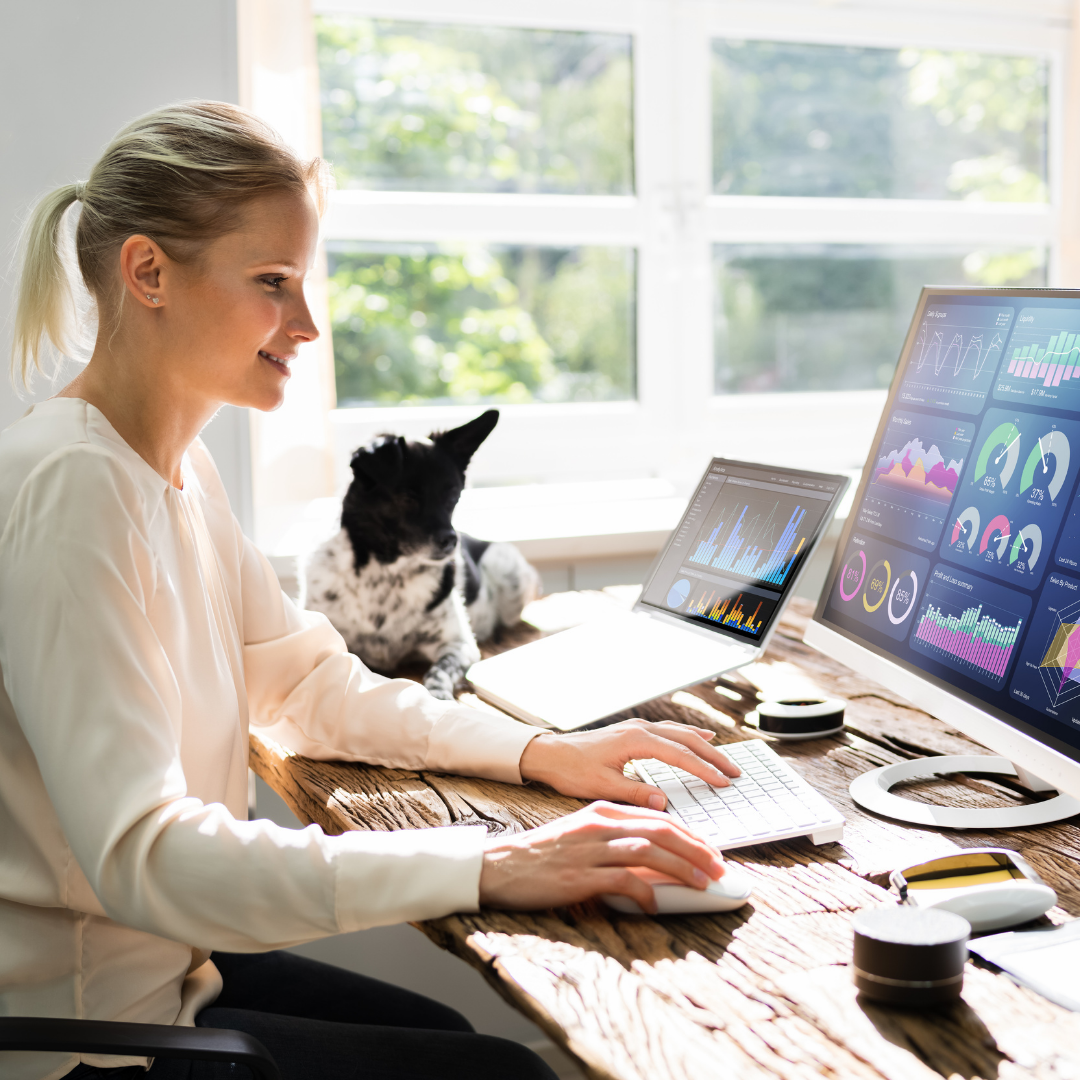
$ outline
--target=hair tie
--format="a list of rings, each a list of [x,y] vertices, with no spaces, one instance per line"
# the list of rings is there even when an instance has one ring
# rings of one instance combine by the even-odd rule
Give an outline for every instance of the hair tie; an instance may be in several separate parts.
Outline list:
[[[86,185],[85,182],[76,182],[74,185],[74,197],[76,201],[83,201],[83,197]]]

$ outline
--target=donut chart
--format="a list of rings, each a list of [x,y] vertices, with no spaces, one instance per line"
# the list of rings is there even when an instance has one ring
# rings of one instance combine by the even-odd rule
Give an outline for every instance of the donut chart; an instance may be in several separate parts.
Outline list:
[[[841,599],[845,602],[850,602],[858,593],[866,576],[867,562],[865,554],[862,550],[857,550],[846,562],[839,581],[839,588]]]
[[[852,538],[852,546],[837,578],[833,593],[833,604],[848,617],[868,625],[882,634],[900,640],[908,636],[911,626],[910,617],[918,603],[919,591],[928,579],[930,564],[929,559],[875,539],[860,536]]]

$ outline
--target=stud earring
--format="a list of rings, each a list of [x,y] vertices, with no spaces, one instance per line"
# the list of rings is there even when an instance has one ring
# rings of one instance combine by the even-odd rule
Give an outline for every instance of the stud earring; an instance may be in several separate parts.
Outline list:
[[[159,298],[152,296],[149,294],[145,294],[147,299],[152,301],[153,304],[157,305],[159,302]]]

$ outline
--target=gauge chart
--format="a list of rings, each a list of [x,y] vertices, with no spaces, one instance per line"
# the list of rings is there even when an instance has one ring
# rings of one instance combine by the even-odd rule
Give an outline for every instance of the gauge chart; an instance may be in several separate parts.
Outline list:
[[[858,522],[861,529],[929,551],[936,548],[975,433],[975,424],[968,421],[956,421],[913,412],[897,411],[890,417],[886,432],[876,455],[869,483],[859,509]]]
[[[921,405],[972,415],[980,412],[998,370],[1015,311],[1011,306],[971,304],[937,304],[932,297],[919,321],[914,344],[908,358],[898,400],[906,404]]]
[[[1053,717],[1074,724],[1080,724],[1080,581],[1055,571],[1049,575],[1036,606],[1031,629],[1028,634],[1010,691],[1012,696]]]
[[[1045,406],[1080,413],[1080,313],[1073,309],[1039,308],[1022,308],[1005,356],[1001,360],[993,395],[996,401]]]
[[[919,594],[925,586],[930,565],[929,559],[882,542],[874,538],[856,534],[851,537],[842,568],[835,584],[831,604],[835,612],[872,627],[898,641],[908,637]]]
[[[1027,622],[1032,600],[1026,595],[940,565],[933,570],[908,643],[913,649],[996,690],[1003,687]]]
[[[941,553],[944,558],[1027,588],[1034,588],[1042,578],[1074,484],[1077,465],[1072,447],[1080,447],[1080,424],[1074,421],[1059,420],[1030,413],[1011,413],[995,408],[986,413],[966,465],[942,540]]]

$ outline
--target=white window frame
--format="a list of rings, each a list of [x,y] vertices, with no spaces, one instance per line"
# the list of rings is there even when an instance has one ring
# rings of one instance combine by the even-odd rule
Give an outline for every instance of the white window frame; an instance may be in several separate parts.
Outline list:
[[[637,249],[637,401],[617,403],[500,406],[504,419],[474,461],[472,480],[483,484],[660,476],[686,491],[712,453],[833,469],[861,466],[884,399],[885,391],[714,395],[712,247],[713,243],[1004,244],[1047,248],[1049,283],[1061,281],[1059,226],[1062,217],[1065,91],[1073,5],[1066,0],[860,0],[841,5],[767,0],[456,0],[452,7],[432,0],[313,0],[314,12],[427,22],[630,33],[634,41],[635,195],[622,197],[456,194],[343,190],[334,194],[323,232],[328,239],[630,245]],[[1049,63],[1049,204],[1043,205],[912,200],[716,196],[712,194],[710,48],[715,37],[888,47],[916,46],[1044,56]],[[336,483],[347,483],[350,450],[381,430],[415,435],[461,422],[478,411],[474,405],[336,409],[330,416]]]

